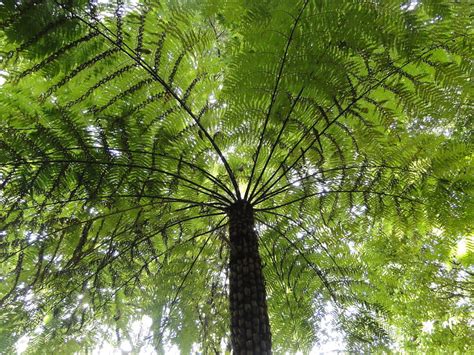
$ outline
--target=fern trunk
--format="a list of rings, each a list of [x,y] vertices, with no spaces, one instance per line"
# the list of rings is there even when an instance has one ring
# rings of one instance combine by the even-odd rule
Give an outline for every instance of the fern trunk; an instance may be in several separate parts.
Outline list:
[[[239,201],[231,207],[229,212],[230,222],[229,232],[230,236],[230,302],[231,324],[231,338],[234,354],[271,354],[271,336],[266,299],[266,294],[261,261],[258,249],[257,235],[254,226],[253,207],[245,201]]]

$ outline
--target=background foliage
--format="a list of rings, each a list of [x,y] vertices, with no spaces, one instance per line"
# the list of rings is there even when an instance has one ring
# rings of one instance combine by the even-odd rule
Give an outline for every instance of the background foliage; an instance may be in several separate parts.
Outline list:
[[[398,350],[470,352],[472,332],[473,215],[472,122],[472,26],[469,2],[425,1],[161,1],[2,1],[0,6],[1,75],[6,81],[0,88],[0,229],[1,241],[0,288],[0,348],[9,353],[21,336],[28,335],[30,353],[88,351],[106,340],[116,347],[128,340],[136,352],[151,346],[161,353],[167,343],[177,344],[183,353],[194,351],[209,353],[228,350],[227,269],[228,248],[226,207],[240,195],[254,202],[264,268],[275,352],[308,351],[326,338],[320,323],[329,312],[349,351]]]

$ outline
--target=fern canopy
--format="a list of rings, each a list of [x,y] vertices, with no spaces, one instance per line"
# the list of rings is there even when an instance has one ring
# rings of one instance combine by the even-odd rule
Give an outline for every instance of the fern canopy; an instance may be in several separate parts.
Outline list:
[[[442,351],[468,353],[472,349],[473,231],[472,24],[469,1],[410,0],[358,1],[305,0],[301,1],[168,1],[4,0],[0,2],[0,110],[0,349],[7,354],[15,349],[20,339],[28,339],[28,353],[86,353],[109,346],[161,354],[174,344],[185,354],[230,352],[228,299],[229,209],[236,201],[247,200],[253,207],[263,266],[274,353],[307,353],[329,340],[328,327],[339,334],[345,351]]]

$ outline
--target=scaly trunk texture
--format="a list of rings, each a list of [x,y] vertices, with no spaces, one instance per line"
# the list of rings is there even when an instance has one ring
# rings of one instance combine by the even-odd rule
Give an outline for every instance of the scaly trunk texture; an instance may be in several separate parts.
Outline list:
[[[229,229],[230,239],[230,302],[231,324],[231,338],[234,354],[271,354],[271,335],[266,300],[266,294],[261,262],[258,250],[258,244],[257,235],[254,229],[253,206],[242,200],[235,203],[229,210],[230,225]]]

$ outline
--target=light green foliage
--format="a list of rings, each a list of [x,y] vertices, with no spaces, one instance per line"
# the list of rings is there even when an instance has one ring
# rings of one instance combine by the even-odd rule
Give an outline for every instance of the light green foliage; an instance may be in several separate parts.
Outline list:
[[[29,353],[74,353],[99,348],[104,340],[116,347],[128,340],[136,352],[151,345],[161,354],[169,343],[177,344],[183,353],[228,351],[227,267],[228,251],[226,206],[240,196],[253,201],[264,269],[275,353],[309,351],[323,338],[320,323],[329,311],[349,350],[472,353],[473,232],[472,79],[472,24],[469,1],[348,1],[318,0],[292,1],[103,1],[5,0],[0,3],[0,71],[6,82],[0,87],[0,300],[0,351],[10,353],[21,336],[29,335]],[[138,334],[136,328],[149,317],[152,326]]]

